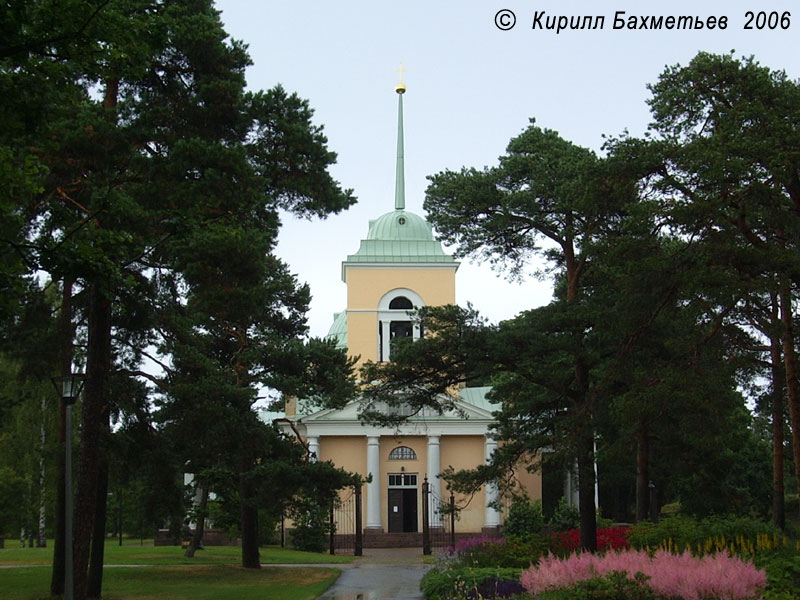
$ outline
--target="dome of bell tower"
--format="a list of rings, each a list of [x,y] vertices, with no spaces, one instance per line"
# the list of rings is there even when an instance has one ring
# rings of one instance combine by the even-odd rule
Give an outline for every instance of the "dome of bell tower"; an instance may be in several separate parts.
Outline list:
[[[373,240],[404,240],[433,241],[432,227],[419,215],[403,210],[396,210],[385,214],[377,219],[370,221],[369,231],[366,239]]]

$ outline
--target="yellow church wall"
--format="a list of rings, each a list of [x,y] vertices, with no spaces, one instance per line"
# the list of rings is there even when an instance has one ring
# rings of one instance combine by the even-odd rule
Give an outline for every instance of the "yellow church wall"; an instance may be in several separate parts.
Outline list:
[[[347,276],[348,310],[376,310],[380,299],[389,291],[399,288],[406,288],[418,293],[428,307],[455,303],[455,267],[452,268],[437,268],[413,269],[393,268],[387,269],[373,268],[347,268]]]
[[[292,418],[296,416],[297,405],[297,401],[296,397],[290,397],[286,398],[285,403],[285,418]]]
[[[323,461],[330,460],[337,466],[352,472],[365,473],[367,469],[366,458],[366,438],[362,436],[322,436],[318,438],[319,440],[319,458]]]
[[[531,501],[539,499],[542,499],[542,483],[541,470],[538,469],[533,472],[529,472],[526,468],[528,464],[533,464],[540,459],[533,458],[527,463],[518,465],[515,471],[515,477],[520,485],[526,492]]]
[[[473,468],[484,463],[485,449],[483,436],[471,436],[441,436],[440,460],[442,471],[450,465],[456,470]],[[485,516],[485,496],[482,488],[460,512],[456,526],[456,531],[463,531],[480,532],[484,524]],[[455,494],[456,507],[463,507],[468,498]],[[444,482],[442,482],[442,499],[449,498],[449,490]]]
[[[348,354],[351,356],[360,356],[357,366],[365,362],[370,361],[374,362],[378,360],[378,334],[377,313],[372,312],[366,313],[350,312],[347,317],[348,319]]]
[[[367,473],[366,454],[366,438],[362,436],[320,436],[319,441],[319,459],[323,461],[331,461],[335,465],[348,471],[363,474]],[[362,502],[365,507],[368,494],[367,486],[362,486]],[[340,496],[344,499],[350,496],[352,490],[349,488],[340,492]],[[366,526],[366,512],[365,509],[362,513],[362,527]]]

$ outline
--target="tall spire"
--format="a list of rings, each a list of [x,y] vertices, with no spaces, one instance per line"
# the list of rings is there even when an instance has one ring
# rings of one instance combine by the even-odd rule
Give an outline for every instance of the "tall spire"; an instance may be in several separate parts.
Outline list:
[[[403,72],[408,70],[403,67],[401,62],[400,66],[397,70],[399,74],[399,81],[395,87],[398,97],[398,124],[397,147],[396,179],[395,202],[395,210],[405,210],[404,169],[404,150],[403,127],[403,95],[406,91],[406,87],[402,80]]]

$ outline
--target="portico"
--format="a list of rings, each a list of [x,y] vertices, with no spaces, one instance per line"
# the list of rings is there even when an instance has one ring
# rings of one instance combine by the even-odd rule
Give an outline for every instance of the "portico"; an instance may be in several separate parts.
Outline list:
[[[402,531],[421,531],[422,482],[427,476],[434,498],[445,498],[450,492],[439,476],[443,468],[451,466],[457,469],[474,467],[479,461],[488,460],[496,447],[496,442],[485,434],[491,421],[491,406],[484,396],[489,388],[472,388],[457,403],[458,410],[441,415],[423,414],[415,417],[401,429],[364,426],[357,418],[358,403],[354,402],[341,410],[327,410],[306,415],[294,414],[293,422],[317,460],[330,460],[340,467],[363,474],[370,479],[364,490],[364,529],[389,532],[391,517],[414,509],[416,515],[414,522],[406,515]],[[499,512],[489,504],[497,498],[496,488],[490,486],[470,503],[460,514],[461,529],[478,531],[499,525]],[[431,511],[439,510],[432,506]]]

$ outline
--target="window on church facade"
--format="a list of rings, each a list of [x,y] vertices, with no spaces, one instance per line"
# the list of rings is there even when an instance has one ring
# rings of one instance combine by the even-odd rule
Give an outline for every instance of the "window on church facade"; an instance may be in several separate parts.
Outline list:
[[[397,309],[412,310],[413,306],[412,302],[407,298],[403,296],[399,296],[393,299],[392,299],[388,307],[393,310]]]
[[[396,474],[389,474],[388,477],[389,487],[413,487],[417,486],[417,474],[405,474],[400,473]]]
[[[389,460],[416,460],[417,456],[414,450],[409,447],[403,446],[399,446],[391,451],[389,455]]]

